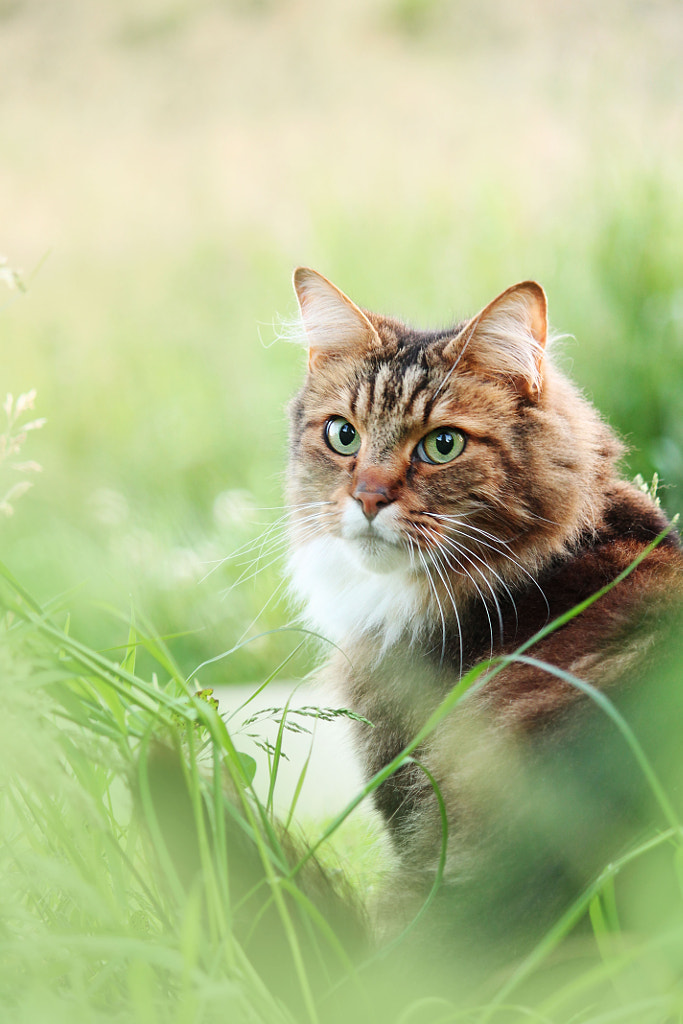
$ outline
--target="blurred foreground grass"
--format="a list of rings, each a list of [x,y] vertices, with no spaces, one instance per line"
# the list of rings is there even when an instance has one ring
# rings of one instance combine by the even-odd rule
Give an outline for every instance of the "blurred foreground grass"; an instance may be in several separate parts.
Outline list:
[[[314,825],[307,840],[287,834],[273,819],[271,798],[261,803],[252,790],[255,764],[239,750],[239,732],[208,692],[194,692],[163,642],[132,621],[119,656],[104,656],[58,625],[64,614],[58,603],[42,606],[0,565],[0,683],[4,705],[13,710],[0,721],[0,901],[0,1005],[7,1024],[114,1021],[139,1024],[225,1021],[284,1024],[362,1020],[406,1024],[519,1024],[523,1022],[669,1024],[683,1016],[683,834],[678,816],[680,785],[680,618],[650,680],[657,706],[655,735],[612,734],[654,792],[658,809],[647,832],[634,835],[530,952],[506,969],[494,968],[473,993],[461,963],[448,960],[448,989],[439,996],[424,988],[413,952],[395,964],[366,948],[357,912],[380,875],[367,867],[366,839],[339,838],[354,809],[380,782],[379,776],[366,785],[333,822]],[[454,707],[462,686],[457,686],[421,731],[430,731]],[[271,794],[283,748],[281,732],[271,756]],[[320,857],[335,885],[323,884],[311,852]],[[418,737],[381,775],[397,769],[418,743]],[[658,781],[651,766],[668,762],[671,770]],[[619,712],[608,702],[602,711],[617,725]],[[139,669],[142,652],[154,671]],[[477,669],[463,682],[476,686]]]

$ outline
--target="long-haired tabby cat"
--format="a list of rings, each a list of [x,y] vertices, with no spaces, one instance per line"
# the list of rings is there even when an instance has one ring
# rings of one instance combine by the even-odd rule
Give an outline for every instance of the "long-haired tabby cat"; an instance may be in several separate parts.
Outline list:
[[[310,625],[336,645],[324,674],[345,705],[372,724],[355,724],[357,746],[368,778],[385,766],[407,745],[462,676],[479,661],[511,654],[551,622],[616,579],[663,533],[663,538],[631,572],[598,600],[470,691],[374,796],[396,850],[397,867],[386,888],[389,917],[407,921],[430,889],[440,856],[445,806],[449,834],[444,882],[424,930],[441,937],[436,945],[453,964],[467,947],[508,956],[521,952],[578,893],[596,870],[640,827],[640,791],[629,768],[632,754],[602,711],[570,677],[576,677],[618,700],[633,690],[672,592],[681,593],[683,561],[677,538],[657,504],[618,473],[622,445],[591,405],[554,365],[548,352],[546,296],[537,282],[525,282],[507,289],[473,318],[442,331],[417,331],[395,319],[362,310],[324,276],[300,267],[293,278],[309,352],[307,379],[292,406],[288,496],[292,509],[290,575]]]

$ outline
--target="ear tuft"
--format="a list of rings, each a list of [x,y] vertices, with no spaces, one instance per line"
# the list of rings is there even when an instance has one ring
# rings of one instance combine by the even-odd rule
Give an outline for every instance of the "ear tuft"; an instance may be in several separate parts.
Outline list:
[[[451,343],[453,351],[444,353],[474,364],[493,376],[508,379],[520,392],[533,401],[537,401],[541,392],[543,377],[542,368],[547,335],[547,300],[542,287],[534,281],[526,281],[513,286],[502,293],[473,318]]]
[[[348,356],[379,341],[375,330],[366,316],[351,300],[324,276],[309,268],[299,267],[294,271],[293,282],[309,347],[309,367],[314,368],[322,359]]]

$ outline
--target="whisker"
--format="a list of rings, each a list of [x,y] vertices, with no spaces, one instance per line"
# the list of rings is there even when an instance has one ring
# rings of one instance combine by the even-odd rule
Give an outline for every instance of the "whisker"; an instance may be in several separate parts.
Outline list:
[[[415,570],[415,542],[410,535],[406,534],[404,539],[407,543],[408,552],[409,552],[411,570]]]
[[[231,585],[230,591],[238,585],[248,581],[280,560],[291,544],[288,537],[282,537],[272,543],[269,549],[261,551],[257,556],[246,563],[240,563],[245,566],[241,574]],[[323,534],[322,524],[318,521],[318,517],[310,517],[316,520],[306,525],[298,538],[300,543],[306,543],[319,534]],[[270,559],[265,564],[261,564],[263,559]]]
[[[487,602],[475,579],[463,565],[459,557],[452,552],[457,551],[460,556],[465,559],[472,568],[480,577],[490,592],[492,600],[496,610],[501,646],[504,642],[504,628],[502,612],[496,591],[484,571],[473,561],[473,555],[451,538],[444,537],[443,542],[451,549],[451,553],[459,565],[472,581],[482,601],[488,618],[491,635],[491,656],[493,656],[493,628]],[[490,570],[500,581],[510,595],[509,588],[494,571]],[[485,560],[483,564],[490,569]]]
[[[280,506],[258,507],[253,508],[252,511],[258,512],[267,511],[279,511],[284,510],[286,515],[290,514],[291,512],[310,508],[334,504],[330,499],[326,501],[320,501],[304,503],[291,504],[287,504]]]
[[[455,523],[483,536],[501,546],[509,548],[509,542],[505,541],[498,537],[470,523],[464,523],[461,516],[452,516],[441,513],[437,513],[423,512],[422,514],[451,523]]]
[[[301,538],[310,524],[315,523],[331,518],[333,513],[329,511],[322,511],[309,514],[296,520],[295,526],[299,531],[297,539]],[[279,536],[267,541],[265,539],[261,545],[261,551],[257,557],[262,557],[263,552],[268,550],[267,545],[275,546],[280,545],[288,546],[290,542],[290,538],[289,533],[283,533]]]
[[[271,534],[280,526],[285,524],[290,520],[293,513],[311,508],[317,508],[334,504],[331,500],[282,506],[274,506],[270,508],[257,509],[253,511],[262,511],[286,509],[285,513],[271,523],[267,524],[266,529],[262,531],[254,538],[247,541],[227,555],[219,559],[209,561],[203,564],[211,565],[211,569],[198,581],[202,583],[227,562],[231,561],[240,555],[248,553],[266,542]]]
[[[442,665],[445,657],[446,633],[445,619],[440,599],[433,579],[430,573],[428,564],[424,554],[421,548],[417,546],[416,550],[424,569],[435,598],[441,619],[442,627],[442,644],[441,663]]]
[[[254,538],[246,542],[226,556],[220,559],[214,560],[211,568],[199,582],[202,583],[207,579],[216,571],[226,563],[243,554],[247,554],[261,545],[278,526],[286,521],[287,516],[282,516]]]
[[[490,640],[490,655],[493,659],[494,644],[493,637],[493,625],[487,602],[480,588],[472,575],[455,554],[446,551],[438,535],[434,535],[434,543],[439,549],[448,566],[453,569],[457,568],[451,563],[451,556],[455,561],[460,570],[469,578],[476,590],[482,603],[489,624]],[[478,571],[491,590],[498,612],[499,623],[501,639],[501,644],[503,641],[503,631],[502,618],[496,596],[491,586],[477,567],[473,565],[473,568]],[[466,553],[462,553],[467,557]]]
[[[487,576],[479,566],[474,564],[474,559],[482,564],[489,573],[493,575],[505,592],[512,606],[516,621],[515,632],[516,634],[519,623],[517,609],[512,591],[502,576],[483,558],[475,552],[466,548],[449,536],[443,538],[443,542],[456,549],[460,554],[464,556],[481,577],[489,589],[495,603],[498,616],[502,643],[503,637],[503,621],[500,607],[495,590]],[[454,530],[460,535],[464,535],[462,531]]]
[[[435,398],[445,386],[453,373],[462,359],[479,323],[481,313],[471,322],[469,331],[465,339],[464,344],[458,356],[438,388],[436,389]]]
[[[482,512],[488,512],[490,515],[491,509],[485,502],[478,501],[469,503],[474,505],[471,509],[459,511],[458,515],[451,518],[458,518],[462,516],[470,516]],[[559,522],[544,517],[528,508],[524,508],[523,512],[525,517],[531,520],[542,522],[555,526],[561,526]],[[430,513],[423,512],[428,515],[435,513]]]
[[[255,558],[236,563],[236,568],[245,567],[241,577],[235,582],[240,582],[245,573],[249,571],[250,567],[257,565],[263,558],[269,558],[279,549],[285,550],[289,545],[289,537],[283,533],[269,538],[265,536],[238,550],[220,561],[219,565],[224,564],[240,554],[247,555],[259,546],[259,551]],[[298,522],[309,525],[332,515],[328,512],[319,512],[303,518]],[[214,568],[202,578],[201,582],[208,578],[219,566],[214,566]]]
[[[466,524],[460,524],[465,530],[459,530],[449,527],[452,531],[493,551],[503,558],[513,563],[534,585],[540,593],[546,607],[548,620],[551,614],[549,602],[543,590],[538,582],[533,575],[522,565],[520,561],[513,556],[507,551],[503,551],[500,547],[490,544],[471,536],[465,531],[472,529]]]
[[[455,598],[442,571],[442,564],[439,557],[438,550],[438,545],[431,542],[425,528],[418,526],[417,529],[427,541],[432,553],[436,559],[434,563],[436,569],[451,601],[457,624],[459,644],[459,660],[460,658],[459,673],[460,677],[462,676],[463,662],[463,645],[462,630],[460,618],[457,608]],[[442,663],[445,651],[442,648]],[[445,630],[444,633],[444,641],[443,648],[445,648]]]

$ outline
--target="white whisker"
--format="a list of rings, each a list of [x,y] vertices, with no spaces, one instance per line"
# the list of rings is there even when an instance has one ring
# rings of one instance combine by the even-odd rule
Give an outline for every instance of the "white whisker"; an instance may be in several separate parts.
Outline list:
[[[405,538],[407,544],[410,560],[411,571],[416,568],[415,563],[415,542],[411,536],[406,533]]]
[[[546,596],[540,585],[533,575],[521,564],[521,562],[507,551],[501,549],[500,545],[507,547],[502,541],[498,541],[492,535],[488,535],[495,544],[488,543],[473,536],[467,532],[473,529],[469,524],[460,523],[463,529],[459,530],[453,527],[449,527],[451,531],[458,534],[475,543],[493,551],[501,557],[512,563],[516,568],[530,580],[540,593],[546,607],[548,619],[550,616],[550,607]],[[480,533],[484,533],[484,531],[476,531]]]
[[[420,514],[429,516],[444,521],[442,522],[453,523],[465,527],[471,531],[488,539],[505,548],[509,548],[510,543],[470,523],[466,523],[462,521],[463,517],[459,516],[448,515],[443,513],[432,513],[426,511]]]
[[[430,573],[427,561],[419,545],[416,549],[425,571],[429,583],[434,594],[441,619],[442,627],[442,644],[441,662],[442,664],[445,656],[446,636],[446,630],[445,619],[441,603],[435,583]]]
[[[481,563],[485,568],[498,582],[505,591],[514,611],[516,623],[515,633],[518,627],[518,614],[512,591],[502,576],[483,558],[475,552],[466,548],[451,537],[444,537],[443,542],[467,559],[472,568],[479,574],[491,593],[496,609],[499,624],[501,643],[503,643],[503,616],[495,589],[485,573],[474,560]],[[460,533],[462,531],[454,531]]]
[[[272,540],[271,546],[260,551],[256,558],[240,564],[245,566],[241,574],[232,584],[230,589],[234,589],[238,585],[248,581],[274,564],[286,553],[290,545],[290,540],[288,535]],[[320,520],[325,519],[330,513],[325,513],[308,517],[300,522],[307,523],[300,532],[298,539],[301,544],[310,540],[318,534],[322,532]],[[263,565],[263,559],[270,559]]]
[[[482,602],[489,626],[490,638],[490,656],[493,657],[494,644],[493,637],[493,626],[491,617],[486,600],[480,588],[472,575],[455,554],[446,552],[441,539],[435,533],[433,536],[433,542],[439,549],[448,566],[453,569],[457,568],[451,563],[450,556],[454,559],[459,569],[469,578],[476,590]],[[502,619],[497,600],[490,585],[481,572],[481,570],[478,570],[491,590],[495,602],[498,610],[501,636],[501,644],[503,634]],[[474,565],[473,568],[478,569]]]
[[[462,359],[479,323],[480,315],[477,315],[471,322],[469,326],[469,331],[462,347],[456,359],[446,375],[444,379],[436,390],[435,398],[445,386],[453,373]]]
[[[286,516],[295,511],[316,507],[334,504],[334,502],[329,500],[325,501],[320,501],[304,503],[291,504],[287,504],[280,506],[256,507],[250,510],[255,512],[272,511],[284,511]]]
[[[450,599],[456,619],[459,643],[459,676],[462,677],[463,663],[463,643],[461,623],[454,596],[442,571],[442,564],[439,557],[438,550],[438,545],[433,542],[427,534],[426,530],[418,525],[417,529],[427,541],[431,552],[435,558],[434,565]],[[445,625],[444,628],[444,642],[443,646],[445,649]],[[445,653],[442,648],[442,662]]]
[[[332,505],[331,500],[290,505],[259,508],[252,511],[286,510],[283,515],[267,525],[265,529],[255,537],[245,542],[226,556],[204,563],[212,566],[209,570],[198,582],[202,583],[226,563],[232,561],[239,556],[247,554],[263,545],[277,528],[288,523],[296,512]]]
[[[546,608],[547,619],[551,614],[548,600],[542,588],[536,579],[509,550],[509,544],[487,531],[468,523],[463,522],[460,516],[426,512],[424,514],[441,521],[448,533],[458,535],[480,547],[490,550],[510,563],[531,582],[541,595]],[[472,549],[466,549],[450,536],[449,540],[451,545],[455,545],[461,555],[468,554],[470,563],[486,581],[491,590],[491,586],[484,573],[471,560],[478,560],[498,581],[510,600],[514,611],[517,630],[519,622],[517,608],[512,592],[503,577],[483,558]],[[501,617],[498,609],[499,621]]]

